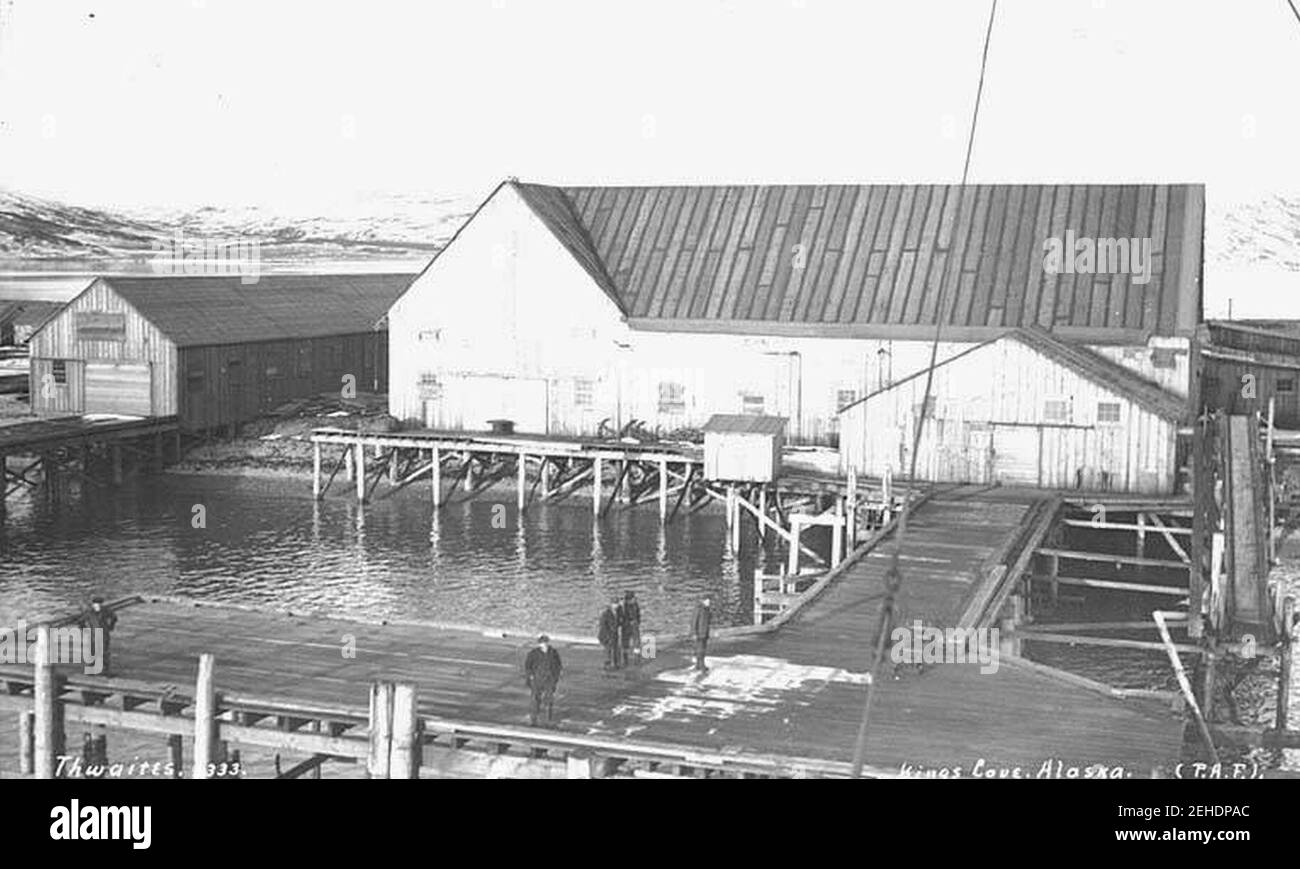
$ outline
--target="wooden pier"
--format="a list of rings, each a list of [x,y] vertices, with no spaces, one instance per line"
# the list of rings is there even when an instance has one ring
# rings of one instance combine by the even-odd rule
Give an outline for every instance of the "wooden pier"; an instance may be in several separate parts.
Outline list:
[[[612,776],[847,776],[888,554],[886,529],[810,590],[800,606],[765,625],[719,629],[709,647],[709,673],[693,674],[690,650],[679,635],[657,637],[657,655],[640,667],[608,674],[596,644],[574,640],[560,645],[565,665],[552,728],[529,728],[521,665],[529,642],[496,634],[401,624],[384,625],[156,600],[125,605],[114,641],[115,680],[67,673],[51,689],[65,729],[78,723],[154,733],[162,751],[195,734],[201,655],[213,655],[212,747],[199,750],[219,757],[221,742],[271,747],[309,763],[364,762],[377,778],[393,772],[374,760],[375,733],[397,745],[386,710],[414,702],[417,761],[400,760],[401,775]],[[1019,659],[1007,648],[995,673],[964,664],[903,671],[879,687],[867,748],[869,774],[884,776],[957,766],[1020,770],[1028,778],[1098,765],[1140,778],[1180,760],[1183,724],[1166,695],[1130,696]],[[1043,525],[1039,500],[959,487],[935,494],[914,511],[903,555],[902,623],[985,625],[1007,610],[1020,589],[1003,581]],[[6,667],[0,705],[22,717],[36,710],[33,668]]]
[[[138,472],[161,469],[170,452],[172,460],[180,458],[180,429],[175,417],[149,417],[133,418],[87,415],[49,418],[0,425],[0,524],[4,520],[8,497],[17,493],[42,490],[51,495],[57,492],[59,478],[66,476],[97,487],[119,485]],[[10,467],[10,458],[16,459],[16,467]]]

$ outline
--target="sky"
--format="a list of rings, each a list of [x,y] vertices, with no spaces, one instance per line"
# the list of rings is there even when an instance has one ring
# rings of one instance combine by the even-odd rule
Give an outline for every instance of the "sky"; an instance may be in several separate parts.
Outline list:
[[[984,0],[769,0],[530,0],[283,2],[279,0],[0,0],[0,187],[88,205],[138,208],[260,204],[302,214],[377,193],[414,192],[479,199],[505,177],[556,183],[946,182],[959,181],[989,6]],[[1300,191],[1300,27],[1284,0],[999,0],[970,181],[1203,181],[1214,206]]]

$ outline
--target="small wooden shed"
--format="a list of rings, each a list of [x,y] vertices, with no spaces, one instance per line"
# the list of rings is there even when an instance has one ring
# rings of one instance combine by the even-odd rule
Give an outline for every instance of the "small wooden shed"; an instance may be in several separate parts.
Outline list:
[[[746,414],[714,414],[703,427],[705,456],[704,471],[706,479],[734,482],[773,482],[779,475],[787,421],[786,417]]]

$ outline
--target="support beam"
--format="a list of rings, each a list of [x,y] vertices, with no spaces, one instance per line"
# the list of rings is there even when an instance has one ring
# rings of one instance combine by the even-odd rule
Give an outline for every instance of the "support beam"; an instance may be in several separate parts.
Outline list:
[[[1279,679],[1276,705],[1275,730],[1285,731],[1288,725],[1293,660],[1295,599],[1287,596],[1283,603],[1281,618],[1280,656]]]
[[[192,779],[205,779],[209,777],[209,768],[214,762],[214,754],[216,746],[216,701],[214,677],[215,659],[211,653],[202,653],[199,658],[194,699],[193,739],[194,753],[192,772]]]
[[[1163,522],[1157,514],[1151,513],[1148,519],[1162,535],[1170,548],[1184,563],[1191,564],[1191,559],[1186,551],[1183,547],[1174,537],[1172,533],[1172,529]],[[1139,519],[1142,515],[1143,514],[1139,514]]]
[[[593,516],[599,518],[600,514],[602,490],[602,460],[600,456],[596,456],[593,460],[592,499]]]
[[[29,711],[20,711],[18,715],[19,751],[19,772],[23,775],[32,775],[34,771],[34,740],[35,726],[34,713]]]
[[[319,501],[322,496],[322,447],[320,443],[313,443],[313,499]]]
[[[659,462],[659,477],[658,496],[659,516],[661,523],[666,522],[667,512],[668,486],[667,465],[667,461],[662,458]]]
[[[377,682],[371,684],[369,722],[369,751],[367,761],[367,771],[370,779],[390,779],[393,729],[394,697],[395,684],[387,682]]]
[[[523,451],[519,451],[517,458],[517,483],[516,487],[517,491],[517,499],[516,504],[518,512],[522,513],[525,507],[526,499],[526,455]]]
[[[366,461],[363,444],[359,441],[355,445],[354,457],[356,492],[356,497],[359,504],[364,503],[366,496],[365,488],[366,486]]]
[[[1185,562],[1151,558],[1126,556],[1115,554],[1060,549],[1056,548],[1040,547],[1036,552],[1041,555],[1054,555],[1060,558],[1128,565],[1177,569],[1187,569],[1189,565]]]
[[[389,778],[398,779],[413,779],[418,777],[419,759],[419,724],[416,688],[414,684],[398,684],[393,687],[393,711]]]
[[[1165,619],[1165,614],[1157,609],[1152,615],[1158,627],[1165,649],[1175,673],[1178,683],[1196,723],[1211,762],[1217,765],[1219,761],[1218,753],[1204,717],[1195,697],[1184,668],[1178,655],[1178,651],[1170,636]]]
[[[167,737],[169,759],[172,765],[173,773],[173,778],[182,778],[184,768],[183,761],[183,737],[179,734],[172,734]]]
[[[64,736],[63,706],[59,701],[59,677],[53,665],[49,626],[43,625],[37,628],[36,657],[34,663],[34,720],[35,732],[33,740],[34,767],[33,774],[36,779],[55,779],[57,756],[63,752]]]
[[[431,457],[432,467],[431,471],[433,506],[435,511],[441,507],[441,456],[439,448],[435,446],[431,451]]]

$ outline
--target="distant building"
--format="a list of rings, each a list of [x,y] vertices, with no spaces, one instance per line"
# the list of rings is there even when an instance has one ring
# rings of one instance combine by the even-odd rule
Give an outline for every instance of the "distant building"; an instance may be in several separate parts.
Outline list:
[[[928,413],[917,457],[916,476],[923,480],[1000,484],[1061,489],[1161,493],[1175,492],[1180,464],[1177,433],[1188,412],[1188,401],[1159,387],[1097,352],[1060,340],[1042,329],[1018,329],[950,357],[936,367],[927,403],[924,369],[842,410],[841,470],[875,476],[908,474],[918,418],[924,409]]]
[[[514,419],[518,431],[590,436],[641,421],[651,431],[698,430],[713,413],[787,416],[787,441],[834,444],[839,437],[840,409],[925,367],[936,322],[944,320],[941,360],[1018,329],[1037,325],[1185,399],[1190,393],[1192,339],[1201,316],[1201,251],[1205,189],[1198,185],[981,185],[965,188],[937,185],[664,187],[556,187],[507,181],[489,196],[390,310],[390,413],[407,422],[435,428],[485,430],[490,419]],[[1104,245],[1116,239],[1134,243],[1132,269],[1090,273],[1091,260],[1045,267],[1053,240]],[[939,308],[940,281],[947,287],[943,312]]]
[[[1203,410],[1222,410],[1232,414],[1256,413],[1267,416],[1270,399],[1274,404],[1274,424],[1283,429],[1300,429],[1300,321],[1270,320],[1245,320],[1241,321],[1208,321],[1201,327],[1198,344],[1199,403]]]
[[[62,304],[57,302],[24,300],[22,301],[0,301],[0,346],[22,346],[27,344],[33,334],[62,308]]]
[[[387,339],[380,326],[386,310],[411,281],[411,275],[269,275],[247,285],[238,277],[181,276],[98,278],[38,330],[30,342],[32,409],[41,414],[104,413],[150,416],[177,415],[186,430],[206,430],[234,426],[294,398],[341,390],[348,376],[359,392],[385,390]]]
[[[780,477],[784,432],[787,420],[777,417],[746,414],[715,414],[704,424],[704,478],[708,480],[769,483]]]

